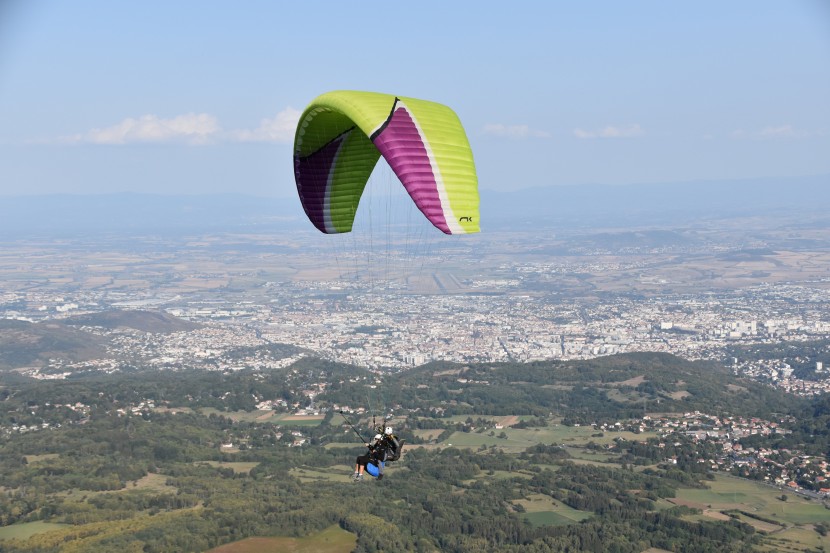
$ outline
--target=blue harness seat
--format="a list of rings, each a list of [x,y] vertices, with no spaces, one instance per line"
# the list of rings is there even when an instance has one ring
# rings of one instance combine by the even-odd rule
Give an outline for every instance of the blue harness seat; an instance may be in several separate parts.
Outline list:
[[[379,461],[370,461],[366,466],[366,472],[373,477],[377,477],[380,472],[379,466],[382,468],[384,465],[384,463]]]

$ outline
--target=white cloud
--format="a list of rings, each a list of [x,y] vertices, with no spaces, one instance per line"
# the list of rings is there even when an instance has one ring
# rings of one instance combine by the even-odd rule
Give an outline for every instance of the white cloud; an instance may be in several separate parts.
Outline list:
[[[277,114],[274,118],[261,120],[260,124],[257,128],[250,130],[245,129],[233,131],[229,134],[231,139],[242,142],[277,142],[288,143],[293,141],[295,132],[301,113],[295,109],[288,107]]]
[[[137,118],[129,117],[112,126],[92,129],[86,132],[49,140],[31,140],[27,142],[46,144],[53,143],[78,144],[121,145],[135,143],[159,143],[176,142],[194,145],[212,143],[219,141],[254,142],[274,142],[289,143],[293,141],[295,129],[301,113],[289,106],[274,117],[261,120],[259,126],[253,129],[241,129],[223,132],[215,115],[204,113],[191,113],[165,119],[153,114],[144,115]]]
[[[549,132],[540,130],[532,129],[527,125],[485,124],[483,133],[494,136],[506,137],[512,139],[537,138],[548,138],[552,135]]]
[[[732,132],[731,136],[736,139],[766,140],[787,139],[807,138],[825,135],[824,131],[813,131],[798,129],[789,124],[783,124],[775,126],[768,126],[756,131],[747,131],[740,129]]]
[[[582,139],[605,138],[628,138],[641,136],[645,133],[638,123],[622,127],[616,126],[607,126],[601,129],[593,130],[574,129],[574,135],[578,138]]]
[[[115,125],[104,128],[96,128],[84,133],[61,138],[58,142],[102,144],[112,144],[119,145],[140,142],[165,142],[178,141],[193,144],[201,144],[207,142],[220,131],[217,119],[212,115],[204,113],[198,114],[190,113],[166,119],[150,114],[135,118],[127,118]]]

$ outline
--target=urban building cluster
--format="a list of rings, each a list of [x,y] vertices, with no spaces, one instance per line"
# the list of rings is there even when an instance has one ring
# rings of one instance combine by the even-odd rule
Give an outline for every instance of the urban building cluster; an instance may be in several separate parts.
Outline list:
[[[725,348],[741,344],[768,344],[830,339],[830,289],[804,284],[763,284],[744,289],[698,294],[670,294],[648,298],[632,298],[622,294],[593,299],[563,297],[555,288],[534,286],[549,279],[548,267],[523,265],[510,267],[514,279],[456,282],[464,292],[418,294],[373,282],[371,288],[358,281],[334,280],[270,282],[244,294],[122,297],[87,290],[57,295],[34,291],[0,295],[0,318],[35,321],[54,320],[126,306],[162,308],[169,314],[201,324],[199,329],[167,333],[150,333],[121,328],[85,327],[88,332],[109,335],[110,352],[102,358],[76,363],[54,358],[46,368],[30,371],[44,378],[60,377],[80,368],[113,371],[128,362],[161,368],[198,367],[223,370],[251,367],[285,367],[306,354],[378,370],[401,370],[433,361],[484,362],[586,359],[599,356],[638,351],[667,352],[689,359],[724,360]],[[810,379],[797,378],[782,359],[735,364],[735,372],[768,382],[795,394],[810,395],[830,391],[830,358],[809,360],[817,369]],[[297,349],[289,355],[261,348],[269,344],[287,344]]]
[[[662,440],[657,447],[665,448],[668,442],[681,436],[690,438],[694,441],[708,441],[718,445],[720,453],[712,458],[699,457],[698,462],[708,465],[709,470],[731,472],[739,476],[752,478],[782,488],[786,488],[812,498],[830,497],[830,463],[822,456],[807,455],[800,451],[765,447],[744,447],[740,442],[742,438],[755,435],[766,436],[789,433],[780,423],[754,418],[748,419],[737,417],[711,415],[697,411],[676,416],[664,415],[658,417],[644,416],[640,421],[617,423],[618,427],[639,432],[657,432]],[[677,460],[667,456],[663,462],[672,462]]]

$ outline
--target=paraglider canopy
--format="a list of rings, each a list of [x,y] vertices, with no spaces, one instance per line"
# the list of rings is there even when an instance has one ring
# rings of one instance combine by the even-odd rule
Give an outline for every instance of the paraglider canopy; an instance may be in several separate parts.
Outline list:
[[[327,234],[351,232],[359,200],[378,159],[383,156],[419,209],[433,225],[447,234],[479,233],[479,196],[474,161],[467,137],[456,114],[448,107],[431,101],[371,92],[335,91],[320,95],[307,107],[300,119],[295,136],[294,153],[295,181],[304,210],[315,227]]]

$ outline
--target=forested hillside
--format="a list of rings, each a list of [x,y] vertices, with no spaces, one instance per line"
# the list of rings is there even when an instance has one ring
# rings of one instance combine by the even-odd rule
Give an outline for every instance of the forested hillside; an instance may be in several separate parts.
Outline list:
[[[786,421],[787,433],[775,436],[748,436],[747,440],[787,440],[827,455],[827,432],[815,426],[829,416],[826,401],[806,402],[749,382],[737,381],[719,367],[686,362],[670,356],[641,354],[579,362],[461,366],[435,363],[406,373],[381,375],[354,367],[305,359],[285,369],[265,371],[140,371],[128,374],[91,374],[60,381],[35,381],[14,375],[0,375],[0,552],[202,551],[251,536],[307,536],[336,524],[356,536],[356,551],[494,551],[611,551],[639,553],[651,547],[692,552],[761,550],[778,539],[736,508],[716,507],[719,496],[707,488],[728,486],[714,460],[721,453],[715,443],[680,434],[668,444],[657,429],[637,429],[646,414],[716,411],[722,415]],[[346,420],[368,435],[373,418],[391,425],[407,443],[403,460],[391,464],[383,481],[350,482],[354,459],[364,448]],[[821,540],[822,502],[793,495],[788,502],[803,518],[772,517],[782,530],[804,528]],[[712,509],[687,498],[710,493],[717,517],[704,514]],[[812,412],[812,424],[799,417]],[[805,552],[812,541],[797,544]]]

